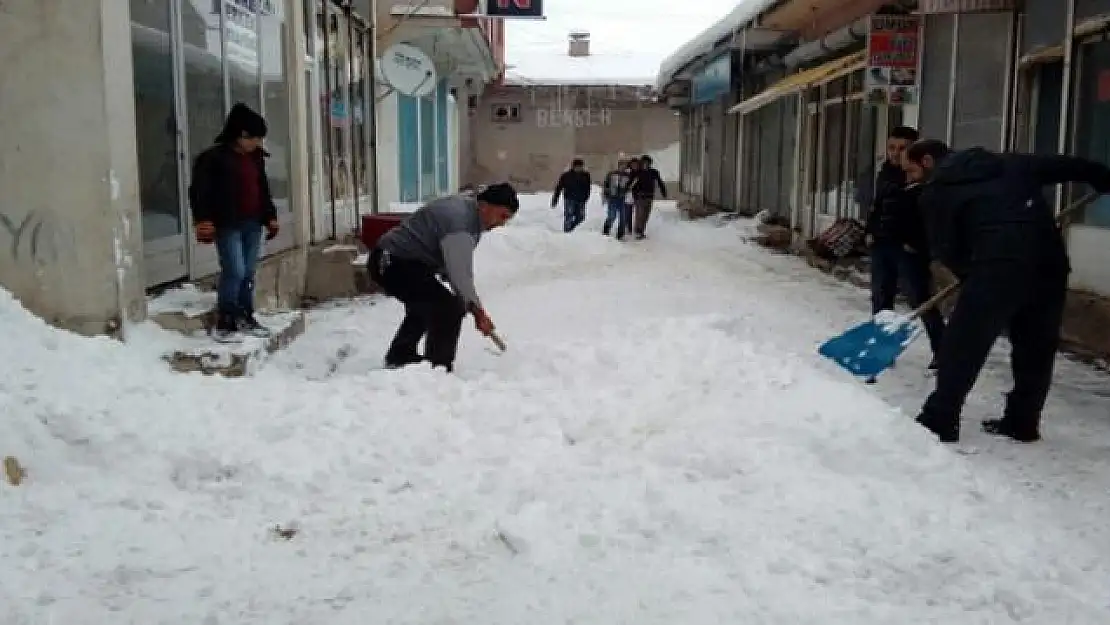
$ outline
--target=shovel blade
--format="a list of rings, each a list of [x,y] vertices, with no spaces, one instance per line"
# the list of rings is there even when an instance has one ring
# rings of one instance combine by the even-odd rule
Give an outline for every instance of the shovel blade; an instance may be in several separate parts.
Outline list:
[[[827,341],[819,347],[818,353],[854,375],[865,378],[873,378],[889,369],[919,333],[918,329],[909,324],[891,328],[878,324],[873,321],[869,321],[848,330],[844,333]]]

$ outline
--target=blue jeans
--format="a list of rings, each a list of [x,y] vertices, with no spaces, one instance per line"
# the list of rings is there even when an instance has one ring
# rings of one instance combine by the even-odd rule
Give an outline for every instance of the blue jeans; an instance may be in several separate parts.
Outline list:
[[[574,200],[565,197],[564,202],[564,232],[571,232],[584,222],[586,215],[586,201]]]
[[[624,237],[629,225],[631,209],[630,205],[626,204],[623,198],[612,198],[607,201],[607,216],[603,226],[603,233],[609,234],[615,220],[617,224],[617,230],[616,235],[618,239]]]
[[[237,317],[253,314],[254,286],[254,276],[261,249],[262,225],[256,221],[217,229],[216,242],[220,271],[218,286],[218,309],[221,314]]]

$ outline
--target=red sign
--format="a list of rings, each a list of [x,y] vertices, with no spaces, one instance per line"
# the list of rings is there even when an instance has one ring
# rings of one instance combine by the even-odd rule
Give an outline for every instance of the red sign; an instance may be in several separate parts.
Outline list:
[[[1110,70],[1103,70],[1098,73],[1097,82],[1097,101],[1101,103],[1110,102]]]
[[[543,0],[486,0],[485,4],[486,10],[486,17],[499,18],[543,18]]]
[[[876,15],[871,17],[867,44],[868,66],[873,68],[916,69],[919,65],[919,49],[921,26],[921,20],[919,16]]]

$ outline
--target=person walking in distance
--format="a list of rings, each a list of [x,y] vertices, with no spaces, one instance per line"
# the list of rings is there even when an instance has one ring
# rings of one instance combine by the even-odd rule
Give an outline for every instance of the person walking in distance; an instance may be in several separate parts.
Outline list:
[[[887,154],[876,179],[872,207],[866,223],[866,242],[870,250],[872,315],[894,308],[900,282],[904,285],[910,305],[915,308],[927,301],[932,294],[932,278],[927,237],[923,215],[918,204],[920,186],[909,184],[902,163],[905,150],[919,138],[917,129],[902,126],[892,130],[887,140]],[[939,350],[944,327],[943,317],[937,308],[932,308],[921,316],[934,355],[928,369],[937,369],[936,355]]]
[[[254,316],[255,269],[260,256],[263,228],[268,241],[277,236],[280,229],[265,167],[263,141],[267,133],[267,124],[261,116],[242,103],[237,103],[232,108],[214,145],[198,155],[193,165],[189,197],[198,242],[216,245],[220,272],[218,285],[217,320],[212,335],[217,341],[232,341],[240,333],[261,337],[268,337],[271,333]]]
[[[424,361],[449,372],[453,371],[462,324],[467,312],[473,316],[477,330],[486,337],[493,334],[495,326],[483,307],[474,284],[473,269],[474,252],[483,233],[504,225],[514,216],[520,206],[517,195],[511,184],[499,183],[487,187],[475,196],[455,195],[431,201],[381,237],[371,252],[368,268],[372,279],[389,295],[404,304],[405,315],[385,356],[385,367],[398,368]],[[424,355],[418,353],[418,345],[422,337],[425,341]]]
[[[631,184],[635,213],[633,230],[636,238],[643,240],[646,236],[646,229],[657,189],[663,198],[667,198],[667,190],[658,170],[653,167],[653,159],[647,155],[643,155],[639,160],[638,166],[633,172],[633,179]]]
[[[551,207],[556,207],[561,195],[564,200],[564,232],[570,233],[575,229],[586,219],[586,205],[590,197],[592,189],[592,182],[590,174],[586,171],[584,161],[580,158],[575,158],[572,162],[571,167],[561,175],[557,182],[552,198]]]
[[[627,161],[621,159],[617,164],[616,168],[607,174],[602,187],[602,193],[607,209],[607,216],[603,226],[603,235],[609,236],[615,221],[617,225],[616,236],[617,240],[623,240],[628,227],[628,214],[626,208],[626,195],[630,181]]]
[[[1041,415],[1051,384],[1070,271],[1064,237],[1043,194],[1044,186],[1083,181],[1100,193],[1110,192],[1110,169],[1099,163],[1074,157],[995,153],[979,147],[953,153],[942,141],[928,140],[915,143],[906,151],[905,167],[909,180],[923,183],[921,199],[935,258],[961,281],[958,299],[942,340],[936,385],[916,421],[943,442],[958,442],[961,410],[998,336],[1008,330],[1014,385],[1005,402],[1001,417],[982,422],[983,431],[1025,443],[1039,440]]]

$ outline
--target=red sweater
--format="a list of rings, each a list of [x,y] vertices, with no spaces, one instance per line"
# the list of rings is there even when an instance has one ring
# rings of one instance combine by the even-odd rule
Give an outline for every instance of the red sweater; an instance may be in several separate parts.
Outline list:
[[[262,199],[262,193],[259,168],[256,161],[257,157],[254,153],[238,154],[238,165],[237,204],[240,217],[245,218],[260,218],[263,212]]]

